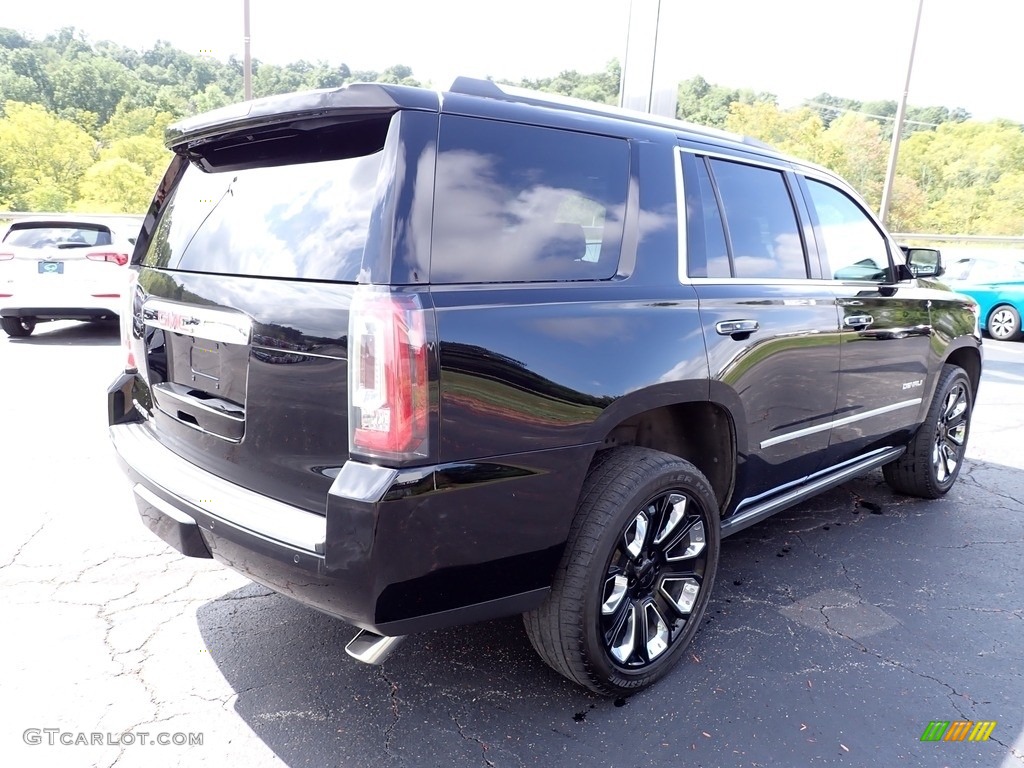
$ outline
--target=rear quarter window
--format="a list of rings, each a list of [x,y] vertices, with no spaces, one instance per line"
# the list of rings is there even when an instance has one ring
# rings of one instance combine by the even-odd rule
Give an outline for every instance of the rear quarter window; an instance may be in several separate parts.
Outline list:
[[[447,116],[441,122],[436,170],[430,280],[438,283],[517,282],[608,279],[615,274],[618,264],[628,183],[629,151],[626,140],[481,119]]]

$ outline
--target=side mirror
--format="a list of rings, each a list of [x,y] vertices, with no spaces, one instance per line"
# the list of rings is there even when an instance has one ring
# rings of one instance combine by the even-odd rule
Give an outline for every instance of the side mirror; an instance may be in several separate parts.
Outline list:
[[[940,277],[945,271],[942,262],[941,253],[938,249],[901,246],[906,258],[906,263],[915,277]]]

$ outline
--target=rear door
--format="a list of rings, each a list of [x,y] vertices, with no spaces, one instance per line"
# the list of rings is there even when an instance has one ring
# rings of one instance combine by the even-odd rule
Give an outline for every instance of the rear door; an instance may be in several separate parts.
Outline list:
[[[390,121],[375,119],[224,141],[193,150],[192,162],[178,159],[163,184],[168,193],[148,241],[141,242],[141,266],[132,314],[135,359],[147,384],[137,395],[141,405],[149,411],[149,427],[165,446],[208,471],[270,497],[322,514],[329,486],[348,456],[347,340],[349,309],[373,220],[385,192],[378,184]]]
[[[828,284],[818,278],[807,258],[807,233],[797,213],[799,197],[793,192],[791,175],[785,169],[753,161],[706,156],[696,152],[683,152],[688,275],[699,297],[701,317],[711,370],[712,398],[728,406],[742,420],[737,426],[739,461],[735,499],[748,501],[801,479],[818,469],[828,444],[831,420],[835,408],[839,373],[838,322],[834,296]]]

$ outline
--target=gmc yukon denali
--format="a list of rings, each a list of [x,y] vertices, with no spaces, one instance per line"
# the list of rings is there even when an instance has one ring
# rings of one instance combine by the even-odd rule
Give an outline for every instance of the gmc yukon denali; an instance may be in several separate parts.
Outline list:
[[[961,469],[982,365],[976,303],[934,284],[942,265],[937,251],[901,250],[849,186],[829,172],[733,134],[461,78],[446,92],[368,83],[258,100],[188,119],[167,131],[174,157],[152,202],[131,262],[130,300],[122,315],[126,368],[107,393],[110,433],[147,527],[184,555],[219,560],[263,585],[354,625],[350,655],[377,664],[409,634],[521,613],[531,642],[544,661],[573,681],[607,695],[628,695],[666,675],[695,635],[713,588],[721,538],[832,486],[879,467],[895,491],[935,500],[949,490]]]

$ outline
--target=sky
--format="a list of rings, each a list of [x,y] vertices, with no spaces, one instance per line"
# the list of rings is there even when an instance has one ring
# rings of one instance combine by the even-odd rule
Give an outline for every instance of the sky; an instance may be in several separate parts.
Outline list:
[[[377,71],[397,63],[412,66],[416,78],[446,88],[457,74],[511,79],[547,77],[572,68],[585,73],[602,70],[611,58],[624,59],[630,0],[474,0],[375,0],[359,3],[323,0],[250,0],[252,56],[264,62],[282,64],[302,59]],[[919,0],[663,0],[663,18],[671,23],[668,46],[660,45],[661,66],[682,80],[699,74],[712,83],[775,93],[783,106],[794,106],[822,92],[861,101],[901,98]],[[1020,0],[925,0],[909,93],[910,105],[962,107],[980,120],[1004,117],[1024,123],[1024,57],[1024,2]],[[32,0],[25,2],[4,1],[0,24],[40,38],[64,26],[75,26],[92,42],[108,39],[144,51],[161,38],[184,50],[224,58],[243,53],[242,0],[176,0],[168,4],[142,4],[135,0]]]

